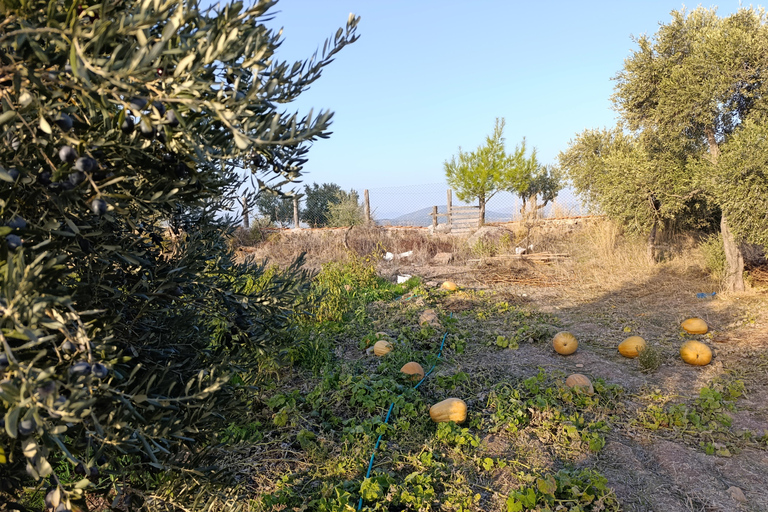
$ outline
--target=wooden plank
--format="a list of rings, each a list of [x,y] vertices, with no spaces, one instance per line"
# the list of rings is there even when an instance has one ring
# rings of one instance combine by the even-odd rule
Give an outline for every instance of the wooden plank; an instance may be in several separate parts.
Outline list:
[[[479,211],[479,207],[474,206],[464,207],[460,207],[452,206],[450,211],[452,212],[469,211]]]

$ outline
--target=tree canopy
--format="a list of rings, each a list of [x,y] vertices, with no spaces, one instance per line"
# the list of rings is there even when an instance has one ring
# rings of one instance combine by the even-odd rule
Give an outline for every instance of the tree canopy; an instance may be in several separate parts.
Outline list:
[[[727,289],[743,290],[743,263],[737,241],[746,241],[747,226],[757,227],[759,210],[752,207],[749,181],[735,179],[735,172],[746,164],[744,151],[730,150],[730,159],[719,161],[729,143],[746,140],[748,136],[736,137],[739,132],[764,123],[766,111],[765,83],[762,77],[768,72],[768,31],[764,10],[742,8],[723,19],[712,9],[700,8],[690,11],[672,11],[672,21],[661,26],[655,35],[638,37],[637,48],[625,61],[624,67],[617,75],[613,102],[621,117],[621,125],[610,135],[603,133],[604,142],[595,142],[596,132],[584,132],[560,158],[575,184],[583,183],[582,190],[590,189],[588,197],[599,202],[609,214],[621,210],[625,223],[653,230],[657,221],[702,218],[711,209],[721,209],[721,228],[729,267]],[[617,165],[617,148],[613,148],[600,163],[593,154],[588,156],[590,143],[605,149],[614,144],[624,145],[626,140],[631,140],[632,151],[626,165]],[[624,209],[619,204],[623,195],[627,204]],[[613,182],[617,188],[603,186]],[[626,128],[628,134],[618,134]]]
[[[0,1],[0,219],[5,243],[0,248],[0,414],[5,424],[0,439],[8,464],[0,464],[2,492],[18,493],[23,485],[46,485],[48,508],[69,512],[86,491],[110,493],[138,508],[142,495],[185,508],[228,476],[209,454],[219,432],[238,417],[249,382],[246,369],[265,351],[282,343],[289,316],[307,284],[307,275],[297,267],[266,275],[262,267],[232,265],[225,237],[232,224],[218,215],[233,204],[240,181],[235,169],[248,169],[262,182],[275,187],[300,177],[308,142],[328,135],[331,112],[299,116],[282,109],[312,84],[343,47],[354,41],[358,19],[352,16],[313,58],[293,63],[281,62],[275,54],[282,37],[263,23],[276,2],[234,3],[203,11],[194,1],[140,2],[107,1],[90,7],[66,0]],[[146,474],[163,471],[164,491]]]

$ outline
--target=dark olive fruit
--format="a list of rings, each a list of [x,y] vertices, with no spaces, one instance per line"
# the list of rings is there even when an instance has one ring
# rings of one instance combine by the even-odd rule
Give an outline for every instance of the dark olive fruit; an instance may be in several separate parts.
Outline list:
[[[130,105],[134,108],[140,110],[145,108],[147,104],[147,102],[146,98],[138,97],[134,97],[129,100]]]
[[[178,297],[183,295],[183,291],[182,287],[178,286],[174,289],[173,294],[173,295]]]
[[[26,221],[21,217],[17,215],[13,217],[12,217],[8,223],[7,225],[13,229],[25,229],[27,225]]]
[[[78,159],[78,155],[75,149],[68,145],[60,147],[58,154],[60,159],[64,162],[71,163]]]
[[[80,361],[69,368],[69,373],[75,375],[88,375],[91,370],[91,366],[86,362]]]
[[[168,110],[166,114],[166,119],[169,125],[169,126],[174,127],[178,126],[179,122],[177,117],[175,111],[171,110]]]
[[[95,198],[91,203],[91,211],[96,215],[103,215],[107,212],[108,206],[105,200],[101,198]]]
[[[80,462],[75,466],[74,471],[77,475],[84,476],[88,473],[88,470],[85,465],[81,462]]]
[[[9,176],[15,181],[19,178],[20,174],[20,172],[15,168],[10,168],[8,171]]]
[[[22,239],[17,235],[11,234],[6,236],[6,243],[9,249],[13,251],[22,246]]]
[[[121,126],[122,133],[129,134],[133,133],[133,132],[135,128],[135,124],[133,118],[127,116],[123,122]]]
[[[92,467],[90,468],[89,469],[89,473],[88,478],[93,479],[93,478],[97,478],[100,474],[100,472],[98,468],[96,467]]]
[[[67,191],[72,190],[75,186],[72,182],[68,181],[62,181],[64,182],[56,183],[52,183],[50,187],[53,190],[61,189]],[[58,185],[58,187],[55,186]]]
[[[175,173],[178,178],[182,178],[187,176],[189,170],[187,166],[183,163],[182,164],[181,162],[176,165],[175,169]]]
[[[91,366],[91,370],[94,376],[100,379],[105,378],[108,374],[108,370],[106,366],[101,363],[96,363]]]
[[[33,418],[28,418],[30,419],[25,419],[18,423],[18,433],[23,436],[27,436],[33,433],[36,429],[36,424]]]
[[[41,396],[45,397],[53,393],[57,389],[57,385],[55,381],[48,381],[45,385],[37,388],[37,393]]]
[[[8,366],[8,358],[6,354],[0,354],[0,371]]]
[[[97,458],[96,463],[100,466],[107,464],[108,460],[105,456],[102,455]]]
[[[43,171],[37,176],[37,180],[40,184],[45,185],[50,185],[51,181],[52,173],[49,171]]]
[[[75,167],[79,172],[89,173],[96,169],[98,163],[93,159],[89,157],[81,157],[76,160]]]
[[[78,245],[82,251],[86,254],[90,254],[93,252],[91,242],[86,239],[80,236],[79,235],[76,239]]]
[[[68,115],[63,113],[58,115],[54,122],[64,131],[67,131],[71,129],[73,125],[73,119]]]
[[[84,181],[86,177],[84,173],[82,172],[76,171],[78,172],[71,173],[68,177],[69,181],[72,185],[76,186],[80,184]]]
[[[77,349],[75,345],[71,342],[67,340],[61,346],[61,350],[65,352],[66,353],[74,353]]]
[[[165,115],[166,111],[165,107],[162,103],[158,101],[153,101],[152,106],[156,109],[160,116],[161,116]]]

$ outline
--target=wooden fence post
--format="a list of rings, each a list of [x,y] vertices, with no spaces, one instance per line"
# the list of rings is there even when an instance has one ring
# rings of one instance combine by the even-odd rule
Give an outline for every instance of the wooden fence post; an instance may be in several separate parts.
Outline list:
[[[300,227],[299,222],[299,218],[298,197],[294,196],[293,199],[293,214],[294,228],[297,229]]]
[[[451,233],[452,219],[451,221],[452,214],[451,209],[452,211],[452,190],[447,188],[447,206],[446,210],[447,218],[447,233]]]
[[[372,220],[371,215],[369,195],[369,190],[364,188],[364,205],[365,223],[370,224]]]
[[[243,225],[245,229],[250,229],[249,214],[248,207],[247,198],[246,194],[242,196],[243,218]]]
[[[438,224],[438,207],[433,205],[431,217],[432,215],[432,223],[434,232],[436,232]]]

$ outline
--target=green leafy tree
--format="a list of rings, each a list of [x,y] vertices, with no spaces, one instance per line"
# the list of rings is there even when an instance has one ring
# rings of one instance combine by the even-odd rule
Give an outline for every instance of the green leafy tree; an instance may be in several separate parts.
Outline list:
[[[226,494],[227,470],[217,467],[209,449],[216,444],[216,433],[240,416],[248,382],[249,368],[266,351],[285,341],[288,319],[307,286],[307,277],[298,264],[282,273],[265,274],[263,268],[232,265],[225,236],[232,224],[218,218],[221,210],[232,206],[240,181],[234,169],[250,169],[261,182],[277,187],[300,176],[308,141],[327,136],[331,113],[300,116],[279,111],[277,105],[292,101],[314,81],[342,47],[354,41],[358,19],[353,17],[326,43],[324,53],[296,63],[280,62],[275,55],[281,36],[262,23],[275,2],[232,3],[204,12],[195,1],[129,2],[111,0],[90,6],[66,0],[0,1],[0,237],[0,415],[4,421],[0,444],[8,462],[0,465],[1,490],[17,498],[25,485],[43,485],[49,510],[69,511],[85,492],[113,493],[121,504],[137,510],[146,496],[154,507],[197,508]],[[147,477],[162,471],[162,479]]]
[[[467,202],[477,200],[479,204],[479,225],[483,225],[485,221],[486,202],[499,192],[507,189],[525,190],[531,181],[524,171],[526,167],[525,156],[525,141],[515,148],[514,154],[507,154],[504,145],[503,131],[505,123],[504,118],[497,118],[493,133],[486,137],[485,143],[472,152],[463,152],[460,147],[457,155],[452,157],[450,161],[443,162],[448,184],[455,192],[458,199]]]
[[[744,290],[743,261],[736,234],[747,232],[749,216],[761,214],[750,203],[749,179],[740,186],[720,187],[719,183],[734,183],[734,169],[728,166],[738,161],[745,165],[743,158],[736,158],[720,163],[721,152],[733,137],[750,122],[763,123],[766,110],[766,83],[764,78],[768,70],[768,29],[764,10],[742,8],[725,18],[718,17],[715,9],[698,8],[692,11],[672,11],[672,22],[662,25],[653,37],[643,36],[637,39],[638,48],[625,62],[624,68],[618,75],[614,102],[628,128],[635,132],[651,133],[674,149],[684,151],[691,161],[696,158],[709,160],[709,166],[691,165],[691,172],[707,168],[711,175],[697,177],[698,184],[723,212],[720,223],[728,266],[726,288],[733,291]],[[736,211],[749,212],[739,216],[734,217]]]
[[[306,185],[304,191],[304,207],[301,211],[301,219],[312,227],[325,227],[329,222],[330,206],[340,202],[340,194],[343,192],[339,185],[332,183],[325,183],[321,185],[314,183],[311,185]]]
[[[631,231],[646,234],[648,256],[651,261],[656,261],[655,243],[658,228],[670,227],[674,223],[680,227],[697,226],[711,217],[695,181],[695,176],[689,172],[685,155],[658,146],[653,139],[624,132],[620,127],[609,130],[586,130],[571,141],[568,149],[559,154],[559,165],[567,174],[575,190],[591,205]]]
[[[357,225],[361,225],[365,223],[365,215],[358,194],[355,190],[346,191],[340,190],[336,196],[336,201],[329,204],[328,220],[327,225],[330,227],[344,227]]]
[[[528,158],[524,156],[525,141],[524,139],[522,145],[523,151],[523,156],[515,170],[516,172],[512,186],[509,191],[517,195],[522,200],[521,214],[524,218],[534,214],[554,200],[563,186],[560,171],[556,166],[545,165],[538,161],[535,147]]]
[[[270,223],[274,223],[284,227],[289,226],[293,221],[293,199],[268,188],[265,188],[256,195],[255,206],[262,218],[267,219]]]

